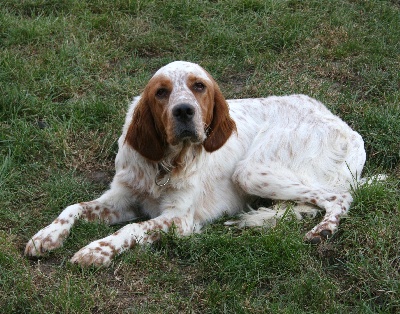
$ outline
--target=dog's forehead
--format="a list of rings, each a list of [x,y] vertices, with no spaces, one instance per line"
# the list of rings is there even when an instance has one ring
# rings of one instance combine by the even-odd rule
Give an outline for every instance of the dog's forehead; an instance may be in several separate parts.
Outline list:
[[[171,63],[170,63],[165,66],[161,68],[156,72],[154,76],[161,75],[166,76],[172,79],[185,79],[191,74],[197,77],[205,80],[210,81],[206,71],[202,67],[197,64],[189,62],[181,61],[176,61]]]

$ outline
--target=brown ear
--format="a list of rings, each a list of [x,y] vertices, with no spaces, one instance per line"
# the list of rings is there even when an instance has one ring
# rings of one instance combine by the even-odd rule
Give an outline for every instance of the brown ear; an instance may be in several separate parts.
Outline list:
[[[132,121],[128,129],[125,141],[143,156],[152,161],[160,161],[164,155],[165,143],[162,138],[157,129],[147,96],[144,93],[134,111]]]
[[[229,114],[229,109],[228,105],[217,84],[214,82],[214,100],[213,117],[211,122],[209,126],[210,131],[208,136],[203,145],[207,152],[212,152],[217,150],[224,145],[234,130],[236,132],[236,127],[235,123],[232,119]]]

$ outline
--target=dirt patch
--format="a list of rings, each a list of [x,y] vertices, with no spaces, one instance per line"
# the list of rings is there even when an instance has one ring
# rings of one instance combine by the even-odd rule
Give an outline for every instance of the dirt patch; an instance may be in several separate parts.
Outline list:
[[[108,185],[112,180],[114,173],[113,171],[102,171],[90,170],[85,172],[84,171],[84,175],[87,180],[94,184],[104,185]]]

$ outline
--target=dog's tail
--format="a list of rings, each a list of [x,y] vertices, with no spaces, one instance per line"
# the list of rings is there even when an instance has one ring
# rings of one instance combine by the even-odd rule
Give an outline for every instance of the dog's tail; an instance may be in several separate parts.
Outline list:
[[[310,204],[295,204],[291,202],[279,202],[271,208],[261,207],[257,209],[254,209],[248,205],[249,211],[241,214],[238,220],[234,220],[226,221],[224,224],[228,226],[236,225],[240,228],[249,227],[260,227],[262,226],[268,228],[275,227],[277,221],[283,217],[290,212],[294,214],[299,221],[305,216],[311,217],[315,217],[319,210],[317,207]]]
[[[368,184],[366,185],[368,185],[372,184],[376,182],[384,181],[386,180],[388,176],[384,174],[377,174],[379,175],[375,175],[368,177],[362,178],[357,182],[360,186]]]

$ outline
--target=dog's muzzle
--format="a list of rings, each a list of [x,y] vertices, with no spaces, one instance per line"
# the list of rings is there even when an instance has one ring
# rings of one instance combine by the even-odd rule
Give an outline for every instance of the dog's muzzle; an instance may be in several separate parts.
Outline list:
[[[184,140],[188,139],[193,142],[199,142],[199,137],[197,133],[194,119],[196,112],[196,108],[192,105],[183,103],[175,106],[172,111],[172,115],[175,123],[175,135],[176,139],[180,140]]]

